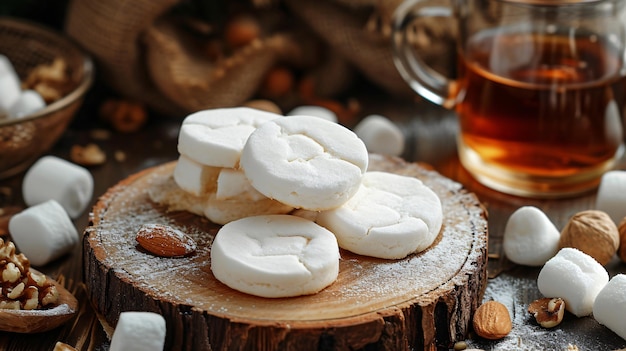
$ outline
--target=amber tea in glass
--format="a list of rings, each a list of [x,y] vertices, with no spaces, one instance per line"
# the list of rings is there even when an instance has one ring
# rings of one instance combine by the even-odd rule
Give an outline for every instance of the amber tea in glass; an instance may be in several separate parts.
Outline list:
[[[540,1],[486,1],[470,0],[458,3],[454,13],[459,17],[458,76],[453,80],[422,69],[423,65],[402,41],[396,42],[396,61],[400,71],[418,92],[435,102],[454,109],[459,117],[460,129],[457,146],[461,163],[480,182],[494,189],[517,195],[537,197],[553,197],[579,193],[595,187],[603,173],[613,167],[623,148],[622,112],[624,103],[624,22],[615,14],[623,12],[623,4],[619,1],[566,2],[557,7],[554,0],[547,4]],[[421,12],[415,9],[421,1],[413,1],[413,7],[404,8],[404,18],[419,17]]]

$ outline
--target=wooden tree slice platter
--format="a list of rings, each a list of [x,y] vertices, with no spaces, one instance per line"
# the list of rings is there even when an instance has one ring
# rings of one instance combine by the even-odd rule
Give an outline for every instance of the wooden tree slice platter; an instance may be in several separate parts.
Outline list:
[[[380,170],[417,177],[434,190],[441,198],[444,210],[444,225],[435,243],[425,251],[400,260],[383,260],[358,255],[342,250],[338,280],[318,294],[290,298],[268,299],[237,292],[217,281],[210,270],[210,245],[219,227],[204,218],[183,211],[170,212],[150,200],[147,190],[165,186],[171,179],[174,162],[145,170],[122,181],[107,191],[95,205],[91,222],[84,235],[84,278],[89,298],[97,311],[108,324],[115,325],[122,311],[152,311],[163,315],[167,322],[166,350],[415,350],[445,348],[466,337],[473,313],[480,302],[486,285],[487,243],[487,214],[474,194],[468,192],[459,184],[421,166],[393,158],[371,155],[369,170]],[[198,243],[198,249],[193,256],[181,258],[159,258],[144,252],[136,245],[135,236],[141,225],[149,223],[167,224],[188,233]]]

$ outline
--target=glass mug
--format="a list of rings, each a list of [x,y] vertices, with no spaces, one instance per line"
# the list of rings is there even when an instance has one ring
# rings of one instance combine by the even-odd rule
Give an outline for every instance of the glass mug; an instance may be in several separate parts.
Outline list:
[[[626,82],[624,71],[626,24],[624,0],[453,0],[449,7],[427,6],[424,0],[409,0],[400,5],[394,16],[393,41],[394,61],[401,75],[418,94],[435,103],[455,110],[460,124],[457,146],[461,164],[482,184],[505,193],[528,197],[549,198],[581,193],[596,187],[602,174],[613,167],[623,152],[623,113]],[[413,48],[410,38],[414,22],[434,17],[447,17],[457,20],[457,78],[447,77],[428,67]]]

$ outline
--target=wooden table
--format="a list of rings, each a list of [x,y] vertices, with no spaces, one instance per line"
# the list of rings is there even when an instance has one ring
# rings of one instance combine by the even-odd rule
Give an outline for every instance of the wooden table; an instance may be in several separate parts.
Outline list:
[[[595,192],[572,198],[557,200],[535,200],[504,195],[481,186],[461,167],[455,154],[454,137],[457,129],[454,114],[423,102],[389,101],[377,104],[375,99],[362,99],[363,110],[388,116],[405,128],[407,138],[406,159],[428,163],[445,176],[457,180],[479,196],[489,212],[489,249],[490,253],[489,270],[490,278],[484,300],[497,300],[507,305],[512,314],[514,326],[510,335],[503,340],[489,342],[470,336],[467,342],[470,346],[487,350],[565,350],[571,344],[582,350],[613,350],[626,348],[626,341],[599,324],[592,317],[577,318],[568,313],[561,325],[549,331],[537,326],[526,311],[527,303],[541,296],[536,287],[536,280],[539,269],[516,266],[506,259],[502,252],[502,236],[506,222],[511,213],[521,206],[530,205],[543,209],[558,228],[562,228],[571,216],[579,211],[594,208]],[[137,133],[123,134],[113,132],[96,117],[95,108],[99,101],[87,101],[88,106],[82,109],[72,125],[50,153],[68,159],[71,145],[95,142],[107,153],[108,158],[105,164],[89,168],[95,179],[93,204],[111,185],[142,169],[176,159],[178,155],[176,148],[180,118],[152,116],[147,126]],[[34,335],[0,333],[0,350],[52,350],[56,341],[62,341],[81,350],[107,350],[108,338],[86,298],[81,281],[82,264],[81,247],[77,246],[72,253],[40,269],[64,283],[80,300],[80,310],[75,320],[53,331]],[[20,191],[23,174],[9,179],[0,180],[0,207],[9,204],[23,204]],[[615,258],[607,267],[611,275],[626,271],[626,265]],[[80,233],[87,225],[89,218],[87,211],[74,222]],[[626,170],[626,157],[620,161],[618,168]],[[109,137],[102,138],[102,128],[110,133]]]

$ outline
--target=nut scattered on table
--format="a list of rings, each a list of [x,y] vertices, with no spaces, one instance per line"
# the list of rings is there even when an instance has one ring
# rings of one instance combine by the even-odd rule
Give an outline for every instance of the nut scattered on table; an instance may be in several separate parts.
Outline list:
[[[597,260],[600,264],[604,266],[610,261],[617,251],[620,243],[620,236],[617,227],[611,218],[606,212],[594,210],[585,210],[577,213],[573,216],[562,230],[559,242],[559,248],[569,247],[578,249]]]
[[[565,308],[565,301],[561,298],[543,298],[533,301],[528,308],[528,312],[534,316],[538,324],[545,328],[551,328],[560,324],[563,319]]]
[[[16,254],[16,249],[13,242],[0,239],[0,281],[1,285],[0,294],[0,309],[12,309],[33,310],[55,304],[58,300],[59,294],[54,284],[48,280],[45,275],[36,273],[30,270],[30,263],[24,254]]]
[[[195,252],[197,246],[194,240],[184,233],[176,229],[166,225],[154,224],[146,224],[141,227],[137,234],[136,239],[140,246],[152,254],[163,257],[180,257],[189,255]]]
[[[506,306],[499,302],[495,301],[489,301],[482,304],[476,311],[473,318],[473,328],[477,335],[483,338],[491,340],[495,340],[503,338],[509,334],[512,329],[512,323],[509,312]]]
[[[148,119],[147,112],[143,104],[128,100],[109,99],[102,104],[99,112],[102,119],[109,122],[116,131],[124,133],[130,133],[138,131],[144,126]]]
[[[106,155],[98,145],[93,143],[90,143],[84,146],[78,145],[73,145],[70,151],[70,159],[75,163],[85,166],[94,166],[102,164],[106,162]]]

